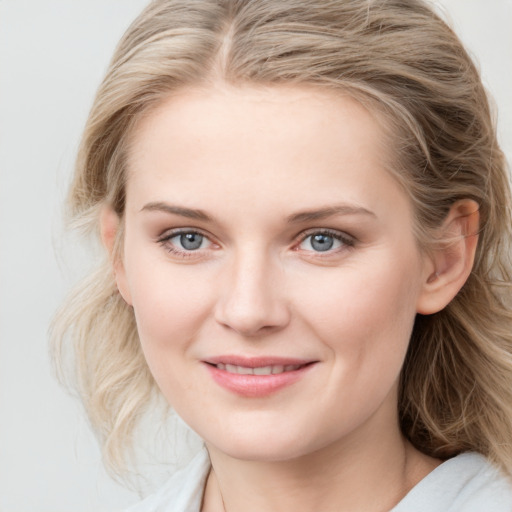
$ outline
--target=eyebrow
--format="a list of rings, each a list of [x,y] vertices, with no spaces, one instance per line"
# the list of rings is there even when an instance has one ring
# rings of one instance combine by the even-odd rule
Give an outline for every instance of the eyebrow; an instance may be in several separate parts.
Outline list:
[[[336,205],[323,208],[304,211],[293,214],[286,218],[287,223],[292,224],[311,221],[320,220],[337,215],[364,215],[376,217],[374,213],[363,207],[348,205]],[[208,222],[212,222],[214,220],[202,210],[198,209],[192,209],[168,204],[164,202],[150,202],[143,207],[140,211],[159,211],[192,219]]]
[[[211,222],[212,218],[203,211],[199,209],[193,209],[177,206],[170,205],[166,203],[162,202],[150,202],[143,207],[140,211],[159,211],[184,217],[196,220]]]
[[[373,217],[377,216],[372,212],[363,207],[348,205],[336,205],[323,208],[299,212],[291,215],[287,217],[287,223],[297,223],[320,220],[337,215],[364,215]]]

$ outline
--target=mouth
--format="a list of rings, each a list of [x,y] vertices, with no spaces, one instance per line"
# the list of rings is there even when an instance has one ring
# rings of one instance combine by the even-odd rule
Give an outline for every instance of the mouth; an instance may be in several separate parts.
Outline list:
[[[270,365],[254,367],[250,367],[230,364],[219,363],[214,365],[217,369],[225,371],[232,374],[247,375],[275,375],[298,370],[310,363],[303,364],[275,365]]]
[[[312,361],[283,358],[249,358],[234,356],[221,356],[203,362],[215,382],[224,389],[243,397],[260,398],[273,394],[286,387],[298,382],[309,373],[310,369],[314,367],[318,361]]]

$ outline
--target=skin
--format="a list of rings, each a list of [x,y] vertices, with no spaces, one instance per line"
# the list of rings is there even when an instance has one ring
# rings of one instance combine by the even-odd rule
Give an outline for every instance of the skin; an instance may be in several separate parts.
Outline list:
[[[413,215],[409,199],[384,166],[390,159],[381,126],[373,115],[350,98],[308,88],[236,88],[220,85],[207,90],[193,89],[173,96],[138,124],[129,158],[123,254],[114,263],[119,291],[134,310],[144,355],[159,387],[170,404],[205,441],[213,464],[204,495],[203,512],[268,510],[387,511],[440,462],[418,452],[401,436],[397,415],[397,385],[416,313],[432,313],[442,308],[455,295],[470,271],[477,237],[463,237],[447,251],[425,257],[413,237]],[[243,397],[216,384],[204,362],[225,354],[300,358],[314,363],[297,382],[263,397]],[[450,236],[476,232],[471,201],[454,204],[444,227]],[[112,250],[118,219],[107,207],[101,220],[104,243]],[[311,234],[332,235],[333,248],[321,252],[312,243]],[[199,249],[184,249],[182,232],[203,234]]]

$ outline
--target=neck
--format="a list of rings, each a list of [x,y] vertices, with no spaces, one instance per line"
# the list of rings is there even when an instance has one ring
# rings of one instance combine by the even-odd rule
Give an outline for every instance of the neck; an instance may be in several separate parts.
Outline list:
[[[321,510],[325,512],[383,512],[388,511],[400,501],[410,489],[440,463],[436,459],[431,459],[414,449],[401,435],[398,426],[392,431],[373,431],[371,436],[354,437],[322,448],[306,455],[286,461],[246,461],[233,458],[208,446],[212,464],[212,470],[206,486],[202,512],[232,512],[242,510],[249,512],[265,510],[279,512]]]

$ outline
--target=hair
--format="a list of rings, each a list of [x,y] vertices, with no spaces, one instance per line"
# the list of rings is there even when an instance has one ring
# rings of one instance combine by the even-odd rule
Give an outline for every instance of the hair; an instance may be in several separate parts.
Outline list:
[[[423,453],[445,459],[467,450],[479,451],[512,476],[512,402],[511,197],[506,162],[497,142],[495,125],[478,71],[455,34],[424,0],[153,0],[129,28],[119,44],[94,101],[82,139],[69,198],[70,215],[77,226],[98,234],[100,209],[109,204],[123,220],[127,158],[131,137],[139,121],[174,93],[189,87],[207,87],[219,81],[236,86],[276,86],[282,84],[322,88],[350,95],[384,119],[395,159],[389,167],[410,197],[414,208],[415,232],[420,246],[428,250],[451,205],[461,198],[471,198],[479,204],[480,230],[474,267],[464,287],[444,310],[429,316],[417,315],[401,376],[398,407],[402,433]],[[97,271],[78,286],[56,317],[52,330],[55,358],[62,368],[67,353],[73,356],[75,382],[93,426],[102,443],[106,465],[119,472],[139,422],[158,394],[140,347],[133,311],[119,295],[109,261],[105,257]]]

